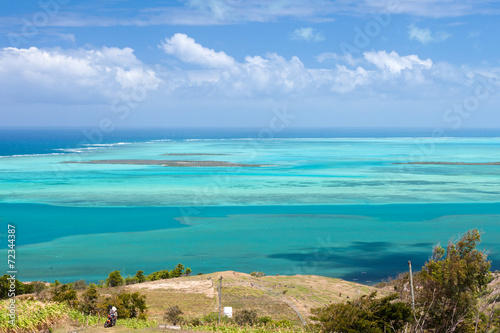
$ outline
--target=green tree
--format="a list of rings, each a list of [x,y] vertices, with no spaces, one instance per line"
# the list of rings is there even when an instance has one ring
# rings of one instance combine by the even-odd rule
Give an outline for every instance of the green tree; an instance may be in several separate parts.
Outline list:
[[[138,282],[141,283],[146,281],[146,277],[143,273],[145,272],[141,270],[138,270],[135,276],[136,277]]]
[[[477,229],[468,230],[457,242],[449,242],[446,250],[439,245],[434,247],[432,258],[426,263],[420,272],[414,274],[414,285],[416,310],[415,317],[415,329],[419,331],[430,330],[437,333],[456,332],[474,332],[474,315],[478,310],[478,297],[485,289],[491,278],[491,274],[489,270],[491,265],[485,253],[475,248],[480,243],[481,235]],[[410,301],[409,275],[407,274],[398,279],[398,288],[401,298]]]
[[[138,292],[132,293],[123,292],[119,294],[114,302],[117,308],[119,317],[124,318],[136,318],[145,319],[147,306],[146,305],[146,296],[142,295],[141,296]]]
[[[127,276],[124,280],[125,285],[129,285],[139,283],[139,282],[136,276],[130,277],[132,276]]]
[[[120,273],[122,272],[116,270],[112,272],[111,272],[106,280],[106,285],[110,287],[114,287],[123,285],[124,284],[124,280]]]
[[[172,277],[179,277],[183,275],[185,267],[184,269],[184,266],[180,263],[179,263],[172,272]]]
[[[77,292],[73,289],[72,284],[58,284],[53,287],[51,291],[50,291],[52,296],[51,300],[55,302],[65,302],[69,304],[71,306],[76,306],[78,302]]]
[[[25,293],[25,286],[23,283],[16,279],[10,279],[10,275],[5,274],[1,277],[0,278],[0,299],[4,299],[9,298],[9,292],[11,295],[13,291],[10,291],[15,289],[15,295],[20,295]],[[12,289],[11,286],[15,286]]]
[[[80,311],[81,311],[88,315],[93,313],[97,313],[97,303],[99,298],[99,294],[98,292],[95,284],[90,284],[89,288],[82,294],[82,301],[80,307]]]

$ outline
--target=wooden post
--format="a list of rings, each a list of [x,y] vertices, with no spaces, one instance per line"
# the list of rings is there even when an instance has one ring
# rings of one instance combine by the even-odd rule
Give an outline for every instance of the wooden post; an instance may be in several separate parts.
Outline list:
[[[222,275],[219,280],[218,290],[219,294],[219,311],[218,324],[220,324],[221,316],[221,302],[222,292],[221,294],[222,288]]]
[[[411,291],[412,301],[412,305],[413,313],[415,313],[415,303],[414,294],[413,281],[412,270],[411,261],[408,261],[409,267],[410,283]]]

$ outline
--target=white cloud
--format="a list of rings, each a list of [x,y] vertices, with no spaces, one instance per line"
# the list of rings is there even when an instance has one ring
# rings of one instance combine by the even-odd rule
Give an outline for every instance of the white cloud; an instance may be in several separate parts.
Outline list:
[[[458,17],[470,15],[498,15],[500,11],[497,0],[431,0],[361,0],[357,1],[335,0],[282,0],[278,1],[258,0],[188,0],[175,2],[169,6],[154,2],[157,6],[146,7],[138,11],[134,8],[116,10],[122,1],[108,1],[100,9],[90,6],[87,10],[81,6],[72,7],[71,3],[65,5],[65,10],[59,12],[47,22],[46,27],[121,26],[178,25],[209,25],[232,24],[252,22],[273,22],[283,19],[293,18],[304,21],[317,22],[334,21],[333,17],[337,15],[370,15],[376,13],[402,14],[420,17]],[[23,25],[23,21],[16,17],[0,17],[0,26],[10,27]]]
[[[441,42],[449,38],[451,35],[444,31],[433,32],[428,28],[424,28],[422,29],[412,24],[408,28],[408,33],[410,40],[416,40],[423,44],[426,44],[432,42]]]
[[[343,55],[340,55],[336,53],[334,53],[324,52],[314,58],[320,63],[326,62],[330,60],[334,60],[338,62],[346,63],[352,66],[357,65],[360,61],[360,59],[355,59],[352,55],[352,54],[347,53]]]
[[[363,53],[365,60],[383,70],[389,71],[392,74],[400,74],[403,70],[410,69],[429,69],[432,67],[433,63],[431,59],[421,60],[417,55],[399,56],[399,54],[394,51],[388,53],[385,51],[380,51],[376,52],[372,51],[370,52],[365,52]]]
[[[359,6],[356,6],[359,11],[367,13],[372,12],[390,12],[394,14],[405,14],[414,16],[439,18],[440,17],[458,17],[476,14],[491,15],[499,15],[498,0],[486,0],[479,2],[475,0],[407,0],[403,1],[385,0],[364,0],[359,2]],[[352,6],[350,10],[355,10]]]
[[[479,71],[464,67],[456,67],[446,63],[434,64],[431,59],[422,59],[417,55],[400,55],[394,51],[366,51],[361,58],[348,55],[341,56],[331,53],[318,56],[318,60],[334,59],[333,66],[328,62],[318,68],[309,68],[296,56],[287,58],[275,53],[260,55],[249,55],[239,62],[225,52],[209,49],[186,35],[176,34],[164,42],[161,47],[169,55],[192,65],[189,69],[177,68],[168,68],[158,65],[150,67],[141,62],[130,48],[68,49],[40,49],[33,47],[28,49],[8,48],[0,49],[0,99],[4,105],[45,103],[55,105],[67,104],[72,105],[102,104],[109,105],[116,98],[124,100],[138,89],[157,90],[155,105],[169,104],[171,99],[204,101],[208,99],[229,102],[237,99],[256,101],[270,99],[290,98],[294,99],[327,98],[341,94],[353,96],[376,96],[393,93],[396,99],[406,96],[418,97],[467,91],[478,77],[488,78],[485,72],[499,77],[500,69],[484,68]],[[452,87],[453,91],[444,91],[444,87]]]
[[[178,33],[170,38],[166,38],[165,40],[160,46],[166,53],[175,56],[184,62],[200,65],[211,68],[225,68],[234,66],[235,60],[223,52],[217,52],[212,49],[207,48],[195,42],[195,40],[184,34]]]
[[[100,49],[89,50],[75,49],[70,50],[52,49],[41,49],[32,47],[28,49],[8,48],[0,49],[0,81],[1,93],[6,94],[5,98],[22,102],[33,101],[42,102],[95,104],[108,102],[115,98],[122,97],[139,87],[150,89],[156,89],[160,82],[153,71],[141,63],[135,56],[132,49],[128,48],[121,49],[104,47]]]
[[[325,39],[323,35],[315,29],[310,27],[306,27],[308,28],[299,28],[295,30],[292,34],[291,39],[296,40],[300,40],[308,42],[319,42],[324,40]]]

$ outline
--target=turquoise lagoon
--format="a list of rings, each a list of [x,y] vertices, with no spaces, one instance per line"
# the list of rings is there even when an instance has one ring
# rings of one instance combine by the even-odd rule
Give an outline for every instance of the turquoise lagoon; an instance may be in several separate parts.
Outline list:
[[[18,277],[23,280],[98,281],[115,269],[130,276],[140,269],[146,272],[169,268],[180,262],[192,268],[195,274],[220,270],[263,271],[267,274],[313,274],[337,277],[369,284],[394,276],[407,269],[409,259],[419,267],[429,258],[434,244],[444,244],[473,227],[484,232],[481,248],[489,251],[494,269],[500,269],[500,165],[418,165],[396,164],[413,161],[468,162],[500,162],[500,138],[319,138],[238,139],[230,138],[206,139],[149,139],[145,138],[93,144],[44,147],[43,153],[9,154],[0,158],[0,218],[3,256],[7,247],[6,236],[7,224],[16,225]],[[158,165],[70,164],[61,162],[106,159],[213,160],[266,165],[262,167],[225,168],[163,167]],[[189,154],[178,156],[161,156],[166,153]]]

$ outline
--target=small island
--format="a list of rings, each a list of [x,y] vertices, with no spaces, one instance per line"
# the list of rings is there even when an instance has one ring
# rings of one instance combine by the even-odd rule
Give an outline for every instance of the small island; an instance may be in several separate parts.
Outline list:
[[[222,161],[197,161],[175,160],[156,160],[134,159],[116,159],[114,160],[100,160],[78,161],[65,161],[60,163],[92,164],[112,164],[135,165],[158,165],[166,167],[263,167],[269,165],[254,164],[234,163]]]
[[[429,162],[404,162],[392,163],[395,164],[411,164],[430,165],[500,165],[500,162],[447,162],[431,161]]]
[[[162,154],[162,156],[224,156],[229,154],[215,153],[165,153],[167,154]]]

